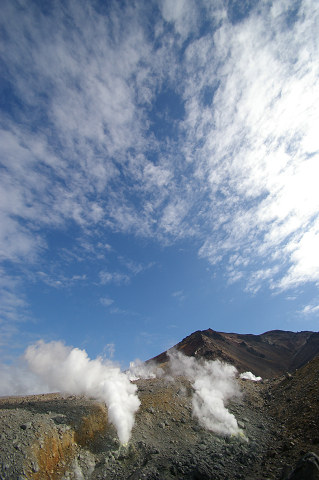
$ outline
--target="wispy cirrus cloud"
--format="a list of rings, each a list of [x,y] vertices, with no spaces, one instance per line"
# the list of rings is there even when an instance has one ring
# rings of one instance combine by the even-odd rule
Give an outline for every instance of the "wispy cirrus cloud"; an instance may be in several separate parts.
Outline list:
[[[26,311],[28,306],[25,297],[22,293],[18,294],[17,291],[17,287],[16,283],[13,283],[11,278],[4,278],[6,282],[1,281],[0,292],[1,305],[0,312],[1,323],[5,323],[5,321],[9,321],[15,323],[22,320],[22,321],[27,319]]]
[[[319,280],[318,240],[319,234],[318,152],[319,98],[318,88],[319,43],[319,9],[315,2],[292,1],[254,2],[214,2],[186,0],[152,2],[148,4],[125,2],[119,7],[115,2],[99,7],[91,2],[57,2],[43,9],[40,4],[4,0],[0,25],[5,38],[3,79],[5,104],[0,116],[1,167],[0,186],[0,259],[26,278],[39,272],[43,282],[53,287],[77,283],[72,273],[62,270],[71,264],[102,261],[112,254],[120,264],[99,272],[100,284],[127,285],[133,276],[143,272],[150,264],[121,258],[109,237],[112,233],[150,239],[161,245],[172,244],[186,238],[213,267],[221,267],[228,283],[242,282],[244,289],[255,295],[264,284],[277,292]],[[12,307],[19,296],[19,287],[12,285]],[[61,232],[69,234],[69,238],[56,242]]]
[[[317,170],[317,66],[316,24],[319,12],[315,5],[302,3],[293,25],[286,27],[290,12],[277,2],[261,5],[261,10],[248,12],[236,25],[231,23],[232,17],[218,2],[213,10],[204,3],[198,8],[193,2],[185,0],[172,5],[168,1],[161,4],[162,17],[154,31],[163,44],[156,51],[147,38],[139,16],[141,12],[129,6],[118,12],[115,23],[89,5],[80,4],[75,10],[70,2],[66,4],[75,28],[70,30],[58,5],[52,7],[51,16],[44,15],[36,6],[18,13],[11,3],[5,3],[7,43],[5,54],[8,81],[15,76],[14,93],[24,98],[25,110],[18,113],[22,116],[27,113],[37,121],[40,113],[47,118],[40,135],[9,121],[3,129],[7,178],[3,183],[7,196],[7,207],[3,207],[4,222],[3,245],[12,230],[16,232],[17,243],[11,245],[11,255],[26,255],[45,245],[45,238],[24,226],[15,218],[15,213],[39,226],[54,226],[71,221],[87,229],[93,225],[145,236],[157,236],[162,242],[191,235],[204,240],[199,254],[213,263],[238,250],[247,259],[247,250],[255,260],[266,259],[267,264],[277,254],[284,254],[286,269],[297,261],[302,231],[307,231],[311,221],[315,232],[317,227],[318,196],[315,181]],[[149,131],[149,104],[168,69],[162,70],[164,57],[172,60],[180,54],[178,43],[167,45],[165,23],[174,23],[176,36],[195,35],[183,54],[179,73],[174,69],[174,81],[182,80],[175,92],[185,104],[185,114],[177,144],[168,139],[156,165],[145,154],[160,147]],[[213,31],[198,37],[197,25],[204,10],[216,22]],[[292,285],[293,267],[287,277],[282,273],[277,285]],[[129,16],[130,21],[124,35],[117,35],[124,23]],[[140,92],[146,89],[148,101],[143,103]],[[62,14],[62,22],[54,21]],[[54,131],[54,141],[48,131]],[[315,278],[308,268],[309,278]],[[181,153],[176,157],[176,146]]]
[[[100,298],[100,302],[103,306],[107,307],[111,306],[114,302],[114,300],[108,297],[102,297]]]
[[[30,314],[28,302],[22,286],[23,283],[21,278],[10,275],[2,268],[0,268],[0,355],[6,351],[8,344],[11,344],[11,348],[14,349],[16,342],[12,342],[12,338],[16,336],[19,332],[19,324],[29,321],[31,316]]]
[[[130,278],[128,274],[117,272],[101,271],[99,274],[100,280],[102,285],[113,283],[117,285],[121,285],[130,283]]]
[[[175,297],[178,301],[183,302],[186,298],[186,296],[183,290],[177,290],[179,291],[175,291],[171,294],[174,299]]]
[[[15,232],[16,244],[11,244],[12,255],[26,255],[35,251],[40,240],[26,228],[22,229],[19,218],[33,222],[39,227],[59,225],[72,220],[84,228],[102,222],[125,231],[136,229],[139,223],[145,225],[126,199],[124,182],[120,178],[120,172],[138,181],[139,171],[145,169],[145,183],[162,185],[170,174],[151,164],[137,154],[150,144],[146,137],[147,119],[138,93],[146,82],[151,88],[156,80],[152,70],[156,68],[156,62],[150,67],[151,44],[147,42],[136,11],[129,7],[120,12],[114,12],[113,24],[106,15],[100,15],[90,4],[80,3],[76,8],[68,1],[62,9],[60,3],[50,7],[50,15],[45,15],[36,5],[28,6],[22,4],[19,11],[10,1],[3,5],[3,27],[6,37],[6,48],[3,52],[3,60],[6,64],[5,79],[8,83],[13,110],[19,118],[8,120],[6,113],[1,117],[4,173],[2,183],[6,201],[2,202],[5,229],[1,243],[7,247],[5,239]],[[126,151],[132,147],[135,152],[135,165],[126,162]],[[15,103],[18,98],[24,99],[19,108]],[[72,26],[68,24],[66,13],[70,15]],[[36,126],[41,120],[41,130]],[[105,195],[106,188],[111,194]],[[9,247],[3,251],[10,253]]]
[[[177,0],[174,2],[170,2],[169,0],[165,0],[160,3],[161,12],[164,20],[168,22],[173,24],[176,32],[181,38],[183,41],[190,34],[196,32],[199,26],[199,13],[198,9],[194,0]]]
[[[69,288],[78,283],[82,283],[87,281],[87,274],[75,275],[68,277],[64,275],[56,275],[47,273],[39,270],[36,274],[36,278],[44,283],[49,286],[55,288]]]
[[[102,284],[113,283],[119,285],[124,284],[128,284],[131,280],[131,278],[142,273],[149,269],[153,267],[155,263],[150,261],[148,264],[145,264],[131,260],[120,255],[118,258],[119,262],[127,269],[127,273],[120,272],[116,271],[110,271],[104,270],[100,271],[99,276]]]
[[[203,221],[211,226],[211,232],[205,239],[199,253],[214,264],[236,253],[245,259],[249,268],[232,268],[230,278],[250,277],[253,268],[256,283],[258,276],[260,285],[266,282],[274,288],[284,289],[309,281],[317,281],[319,272],[315,245],[318,228],[319,194],[315,184],[318,173],[318,159],[319,145],[315,133],[319,120],[317,104],[318,54],[314,31],[318,23],[318,7],[307,3],[302,3],[294,24],[288,28],[289,9],[280,8],[280,3],[276,1],[270,9],[265,3],[262,16],[256,12],[234,27],[226,20],[212,38],[208,36],[190,44],[186,52],[189,80],[185,95],[187,116],[185,123],[185,132],[189,139],[186,153],[196,166],[196,174],[202,184],[206,178],[211,203],[207,203]]]
[[[308,304],[310,305],[306,305],[299,313],[303,315],[307,315],[318,314],[319,312],[319,305]]]

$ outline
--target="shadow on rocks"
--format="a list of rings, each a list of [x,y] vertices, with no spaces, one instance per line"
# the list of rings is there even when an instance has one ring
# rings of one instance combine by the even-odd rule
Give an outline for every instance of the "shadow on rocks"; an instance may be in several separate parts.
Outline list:
[[[303,456],[297,463],[295,469],[287,476],[285,476],[283,480],[319,480],[319,458],[314,452],[309,452]]]

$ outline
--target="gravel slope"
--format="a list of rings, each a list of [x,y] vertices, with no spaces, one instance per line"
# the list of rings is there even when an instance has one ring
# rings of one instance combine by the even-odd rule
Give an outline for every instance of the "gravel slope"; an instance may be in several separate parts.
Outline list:
[[[287,421],[288,409],[276,410],[273,405],[286,399],[285,382],[298,382],[293,377],[291,381],[285,378],[259,383],[240,381],[243,392],[242,398],[229,405],[229,409],[236,417],[245,435],[230,438],[219,436],[202,428],[192,416],[192,389],[188,381],[180,377],[169,383],[163,379],[137,380],[138,392],[141,403],[129,444],[123,447],[119,444],[114,427],[107,422],[107,410],[105,406],[87,398],[54,394],[23,397],[0,398],[0,479],[36,480],[107,479],[126,480],[151,479],[201,479],[230,480],[234,479],[259,480],[284,478],[282,472],[290,473],[289,464],[294,464],[300,454],[310,445],[316,447],[311,440],[298,448],[299,441]]]

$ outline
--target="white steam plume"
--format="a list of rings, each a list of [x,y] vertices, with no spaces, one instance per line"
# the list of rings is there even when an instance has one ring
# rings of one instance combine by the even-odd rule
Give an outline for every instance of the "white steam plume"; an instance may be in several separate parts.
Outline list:
[[[241,433],[234,415],[229,412],[225,405],[231,399],[241,395],[236,379],[237,368],[218,360],[214,361],[199,361],[193,357],[188,357],[177,351],[168,352],[170,360],[170,368],[173,375],[185,376],[190,380],[194,389],[194,393],[192,401],[193,409],[193,414],[202,426],[219,434],[226,435],[235,435]]]
[[[134,381],[140,379],[140,378],[145,379],[149,379],[162,377],[164,373],[163,369],[159,367],[154,363],[150,362],[146,363],[138,359],[134,360],[136,361],[130,362],[129,368],[126,373],[130,381]]]
[[[240,374],[240,378],[246,380],[254,381],[257,382],[262,380],[262,377],[258,376],[256,376],[251,372],[244,372]]]
[[[46,343],[40,340],[38,343],[27,348],[24,357],[31,371],[39,377],[52,389],[73,394],[83,394],[91,396],[106,403],[110,422],[114,424],[121,443],[127,443],[130,437],[132,428],[134,424],[134,416],[140,404],[137,394],[137,388],[121,370],[109,361],[105,361],[99,358],[93,360],[89,359],[86,352],[77,348],[68,347],[59,342]]]
[[[14,365],[0,364],[0,396],[21,395],[30,395],[50,392],[47,384],[41,380],[29,370],[26,364],[19,359]]]

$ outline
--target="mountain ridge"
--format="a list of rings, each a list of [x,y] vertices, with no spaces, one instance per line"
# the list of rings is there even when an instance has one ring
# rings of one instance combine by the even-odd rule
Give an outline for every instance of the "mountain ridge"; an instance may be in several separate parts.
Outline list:
[[[318,401],[319,383],[319,332],[287,332],[279,330],[266,332],[260,335],[225,333],[209,329],[194,332],[178,343],[176,348],[188,355],[194,355],[197,359],[196,378],[208,379],[207,370],[202,378],[200,370],[209,366],[202,359],[212,358],[229,359],[240,364],[239,371],[248,369],[258,374],[254,364],[266,362],[267,366],[264,370],[273,374],[275,361],[282,361],[276,368],[277,376],[257,382],[232,377],[240,393],[224,401],[228,413],[234,416],[240,429],[238,435],[221,434],[203,424],[194,413],[194,399],[202,382],[195,382],[182,370],[175,372],[169,370],[161,375],[134,379],[141,406],[136,414],[129,443],[121,444],[105,403],[88,396],[54,393],[14,397],[0,397],[0,479],[7,480],[17,478],[23,480],[104,480],[108,479],[129,480],[319,480],[319,405]],[[169,357],[166,351],[154,358],[164,366]],[[291,370],[300,363],[304,365],[289,373],[284,369],[288,365]],[[209,395],[209,402],[215,403],[218,397]],[[216,402],[216,413],[220,412],[221,404]],[[279,370],[285,370],[285,374],[278,374]],[[220,389],[218,381],[213,387]],[[227,371],[218,367],[225,375]]]
[[[319,332],[306,331],[296,332],[280,330],[272,330],[259,334],[244,334],[219,332],[209,328],[205,330],[198,330],[187,336],[172,348],[152,358],[147,362],[153,362],[165,366],[168,361],[168,352],[175,349],[189,356],[211,360],[219,359],[235,366],[240,373],[248,370],[259,376],[266,378],[278,376],[286,372],[292,372],[304,365],[319,354]]]

